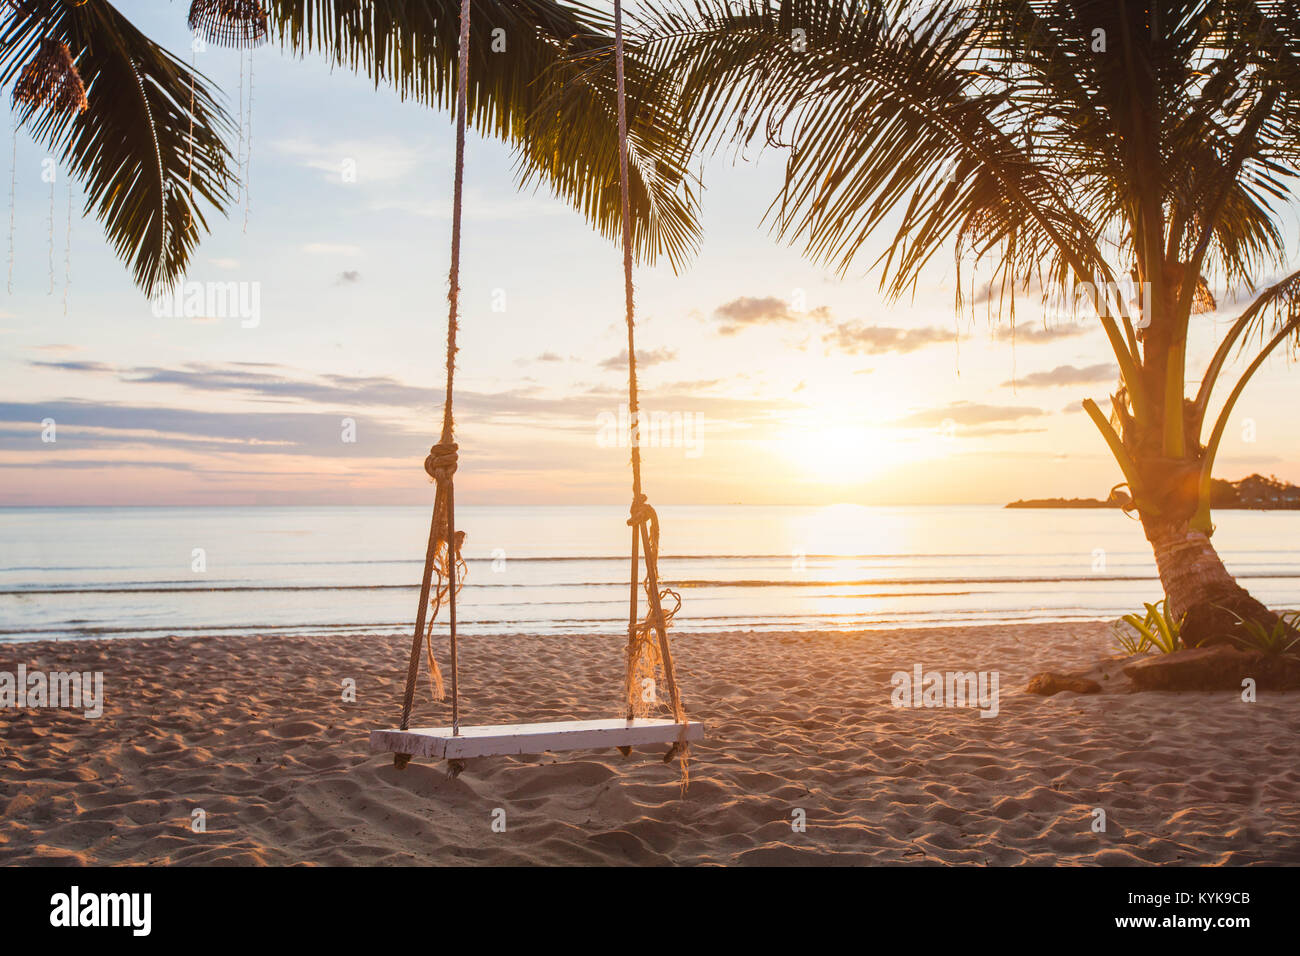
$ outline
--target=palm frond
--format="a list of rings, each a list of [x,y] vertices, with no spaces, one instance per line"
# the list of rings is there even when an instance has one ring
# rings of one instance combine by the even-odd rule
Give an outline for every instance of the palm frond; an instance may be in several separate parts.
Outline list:
[[[0,22],[0,83],[11,85],[42,43],[65,43],[85,86],[86,110],[70,112],[32,102],[18,104],[18,116],[39,142],[60,156],[86,192],[85,214],[98,218],[120,257],[130,265],[137,284],[150,295],[182,277],[206,224],[201,202],[220,210],[229,196],[228,151],[220,134],[230,123],[211,93],[209,83],[137,30],[106,0],[89,0],[78,4],[47,0],[27,0],[7,7]],[[190,128],[194,131],[191,169]],[[189,108],[193,81],[193,112]]]
[[[470,122],[481,134],[501,139],[517,148],[519,184],[526,186],[544,185],[583,214],[607,237],[617,237],[621,228],[612,69],[608,65],[613,31],[607,14],[581,3],[556,0],[478,0],[472,5],[469,75]],[[456,86],[459,3],[454,0],[393,0],[381,4],[352,0],[270,0],[271,32],[286,49],[300,53],[321,52],[339,66],[366,73],[377,85],[390,85],[400,96],[445,109],[452,107]],[[688,171],[689,139],[672,106],[649,97],[650,82],[633,49],[629,49],[627,87],[633,178],[631,189],[636,253],[647,263],[664,254],[676,268],[687,261],[699,245],[698,202]]]
[[[679,77],[682,103],[705,150],[727,140],[789,147],[784,188],[768,215],[777,234],[803,244],[811,257],[844,270],[854,262],[876,229],[902,215],[888,246],[875,262],[892,296],[913,289],[923,267],[951,241],[978,260],[991,253],[994,269],[1009,290],[1045,279],[1047,284],[1100,275],[1107,268],[1084,223],[1065,202],[1061,175],[1007,119],[1012,99],[984,81],[972,60],[985,29],[962,4],[893,2],[864,8],[823,0],[796,0],[778,5],[754,0],[745,5],[702,0],[693,7],[659,6],[654,13],[659,40],[652,44],[661,73]]]
[[[1275,335],[1283,328],[1296,328],[1296,320],[1300,315],[1300,271],[1296,271],[1260,291],[1252,303],[1238,318],[1223,337],[1209,363],[1189,412],[1192,422],[1198,432],[1203,422],[1219,376],[1235,349],[1241,350],[1252,337],[1262,340],[1269,335]],[[1300,345],[1300,336],[1295,342]]]

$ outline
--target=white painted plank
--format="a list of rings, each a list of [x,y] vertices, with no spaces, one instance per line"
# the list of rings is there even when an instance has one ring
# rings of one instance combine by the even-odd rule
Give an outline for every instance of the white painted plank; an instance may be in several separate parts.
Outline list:
[[[440,759],[452,759],[572,750],[674,743],[681,737],[683,725],[668,719],[637,718],[630,721],[622,718],[506,725],[461,726],[459,736],[453,736],[451,727],[374,730],[370,735],[370,752],[402,753]],[[693,721],[685,724],[687,741],[703,739],[704,725]]]

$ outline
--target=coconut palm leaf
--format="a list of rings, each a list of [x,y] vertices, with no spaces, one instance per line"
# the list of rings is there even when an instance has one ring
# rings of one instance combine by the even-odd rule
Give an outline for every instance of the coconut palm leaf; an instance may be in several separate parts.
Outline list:
[[[1185,417],[1186,345],[1191,315],[1210,309],[1207,274],[1237,286],[1285,263],[1287,251],[1281,227],[1300,171],[1300,14],[1292,4],[1265,0],[893,0],[864,6],[847,0],[650,0],[658,37],[648,51],[704,148],[757,142],[789,148],[784,186],[768,213],[777,234],[803,244],[810,256],[847,270],[881,230],[883,251],[872,261],[891,296],[912,290],[935,254],[956,250],[958,306],[962,303],[961,268],[988,269],[992,292],[1014,317],[1016,291],[1038,283],[1071,305],[1078,290],[1090,298],[1120,365],[1123,386],[1117,394],[1119,437],[1134,455],[1177,460],[1196,454],[1201,416]],[[1139,317],[1109,284],[1131,278],[1151,294]],[[1256,332],[1270,315],[1278,322],[1278,309],[1256,309]]]
[[[1094,220],[1073,207],[1074,175],[1069,152],[1054,153],[1055,141],[1040,143],[1039,108],[1032,93],[1025,103],[1016,71],[980,52],[992,42],[990,21],[977,3],[896,1],[863,7],[834,0],[790,0],[786,2],[700,0],[693,6],[659,6],[651,14],[657,39],[647,49],[666,96],[678,100],[702,148],[716,148],[723,140],[789,146],[784,188],[767,213],[776,234],[803,244],[811,257],[847,271],[879,227],[893,228],[892,238],[876,260],[884,289],[895,298],[914,289],[923,269],[936,254],[956,248],[958,306],[964,297],[961,271],[967,259],[989,270],[989,283],[1014,306],[1017,289],[1067,287],[1079,280],[1092,282],[1090,293],[1135,404],[1146,406],[1145,386],[1137,367],[1137,343],[1123,300],[1107,292],[1116,283]]]
[[[206,225],[202,202],[219,209],[229,196],[228,152],[221,134],[230,124],[205,79],[141,33],[109,3],[98,0],[70,3],[59,0],[27,0],[6,5],[0,23],[0,82],[9,88],[45,38],[67,44],[86,88],[87,109],[74,113],[28,103],[17,105],[19,119],[43,145],[59,156],[86,191],[85,214],[99,218],[119,256],[129,264],[138,285],[150,294],[181,277]],[[192,168],[190,127],[194,130]]]
[[[1005,245],[1010,254],[997,263],[1009,280],[1022,280],[1043,270],[1063,281],[1073,267],[1090,274],[1104,265],[1085,227],[1062,200],[1061,175],[1027,143],[996,123],[1011,104],[1005,92],[982,88],[968,61],[985,28],[952,2],[929,5],[886,3],[855,10],[854,4],[801,0],[776,5],[753,0],[745,5],[703,1],[692,8],[660,8],[655,14],[661,39],[652,45],[664,73],[675,73],[682,83],[682,101],[705,149],[727,138],[790,146],[785,188],[768,212],[777,233],[803,242],[813,258],[847,269],[877,226],[901,211],[903,219],[878,262],[890,277],[889,290],[897,295],[913,287],[922,267],[953,238],[979,254]]]
[[[544,184],[582,213],[606,236],[614,239],[621,229],[613,68],[611,58],[612,26],[608,14],[580,3],[554,0],[475,0],[471,15],[469,106],[471,123],[481,134],[498,137],[516,147],[520,185]],[[301,53],[320,52],[342,67],[358,71],[412,99],[448,110],[453,105],[456,87],[459,4],[456,0],[394,0],[382,4],[353,0],[271,0],[271,32],[285,48]],[[627,85],[635,246],[646,262],[664,254],[675,267],[686,261],[698,246],[697,200],[688,169],[690,143],[672,102],[655,98],[653,78],[637,61],[634,47],[628,54]]]
[[[209,82],[134,28],[107,0],[27,0],[0,5],[0,81],[11,85],[45,38],[67,43],[86,86],[89,108],[78,115],[28,106],[19,114],[38,140],[61,155],[86,190],[87,206],[102,222],[119,255],[131,265],[137,284],[151,294],[181,278],[206,225],[203,204],[222,213],[230,197],[232,160],[224,139],[232,127]],[[621,228],[609,15],[580,4],[555,0],[502,0],[473,4],[470,103],[473,126],[516,146],[520,184],[546,184],[612,239]],[[459,3],[454,0],[267,0],[273,41],[298,54],[316,53],[430,106],[449,108],[454,99]],[[665,255],[675,267],[686,261],[698,245],[697,200],[688,171],[689,143],[671,102],[650,97],[651,80],[631,55],[627,67],[633,181],[631,190],[636,250],[646,262]]]
[[[762,134],[791,147],[785,190],[771,212],[778,233],[804,242],[810,255],[845,268],[863,248],[868,235],[891,215],[904,214],[879,264],[891,271],[889,291],[910,288],[928,259],[951,241],[962,251],[995,252],[994,270],[1020,280],[1044,260],[1048,279],[1067,280],[1073,260],[1090,270],[1078,278],[1107,277],[1101,250],[1146,272],[1165,252],[1165,209],[1180,228],[1169,232],[1174,252],[1193,253],[1204,230],[1211,264],[1229,278],[1240,278],[1285,254],[1276,220],[1278,204],[1290,201],[1300,103],[1295,13],[1282,4],[1229,0],[1168,0],[1161,4],[1159,37],[1136,35],[1150,4],[1094,0],[984,0],[858,4],[828,0],[665,2],[655,7],[660,65],[684,85],[683,99],[702,138],[749,141]],[[1098,56],[1097,37],[1110,46]]]
[[[1294,321],[1300,313],[1300,269],[1259,292],[1252,304],[1241,314],[1221,340],[1215,354],[1210,361],[1189,412],[1191,419],[1198,431],[1204,420],[1215,385],[1224,366],[1234,351],[1243,349],[1252,329],[1261,333],[1266,327],[1266,318],[1271,318],[1274,333],[1283,328],[1289,323],[1294,327]]]

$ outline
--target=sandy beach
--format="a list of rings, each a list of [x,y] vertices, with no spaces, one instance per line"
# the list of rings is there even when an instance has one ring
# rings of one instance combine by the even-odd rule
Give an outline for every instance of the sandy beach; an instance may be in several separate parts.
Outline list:
[[[678,772],[653,753],[583,752],[474,760],[457,780],[426,760],[397,773],[388,757],[367,753],[367,731],[396,724],[406,639],[374,637],[208,637],[12,644],[0,647],[0,670],[103,671],[105,702],[100,719],[48,708],[0,711],[0,862],[64,864],[1167,864],[1300,864],[1300,694],[1268,695],[1246,704],[1235,693],[1026,695],[1024,685],[1035,671],[1086,667],[1115,652],[1104,624],[1050,624],[846,633],[676,635],[674,645],[690,715],[707,723],[708,739],[693,748],[689,790],[681,796]],[[618,637],[467,637],[461,647],[466,721],[476,723],[606,716],[616,712],[621,648]],[[979,709],[893,707],[891,675],[920,665],[929,669],[999,671],[997,717],[981,717]],[[415,725],[444,724],[444,712],[421,693]],[[357,702],[342,700],[347,679],[356,680]],[[1097,807],[1106,813],[1105,833],[1092,830]],[[206,832],[192,829],[195,809],[205,812]]]

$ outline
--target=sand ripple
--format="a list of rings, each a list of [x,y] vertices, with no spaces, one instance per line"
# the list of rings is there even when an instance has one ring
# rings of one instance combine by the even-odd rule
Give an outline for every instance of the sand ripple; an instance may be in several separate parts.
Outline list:
[[[213,638],[25,644],[0,647],[0,669],[103,670],[107,702],[99,721],[60,711],[0,711],[0,863],[381,864],[810,864],[1201,864],[1300,863],[1300,694],[1264,694],[1250,705],[1231,694],[1063,694],[1045,699],[1020,692],[1036,670],[1081,668],[1112,652],[1104,625],[1043,625],[810,635],[678,635],[675,645],[690,712],[709,726],[709,739],[695,746],[689,792],[681,797],[676,770],[651,753],[588,752],[477,760],[455,781],[426,761],[401,772],[366,751],[367,730],[395,723],[406,641],[375,637]],[[462,653],[465,712],[472,723],[604,716],[618,711],[621,638],[468,638]],[[919,663],[936,670],[999,670],[1001,713],[985,720],[975,710],[893,708],[889,675]],[[421,695],[416,724],[445,723],[445,711]],[[1106,832],[1091,831],[1095,807],[1106,812]],[[356,680],[357,702],[342,700],[343,681]],[[206,833],[191,829],[195,809],[206,812]],[[505,832],[492,827],[503,809]]]

